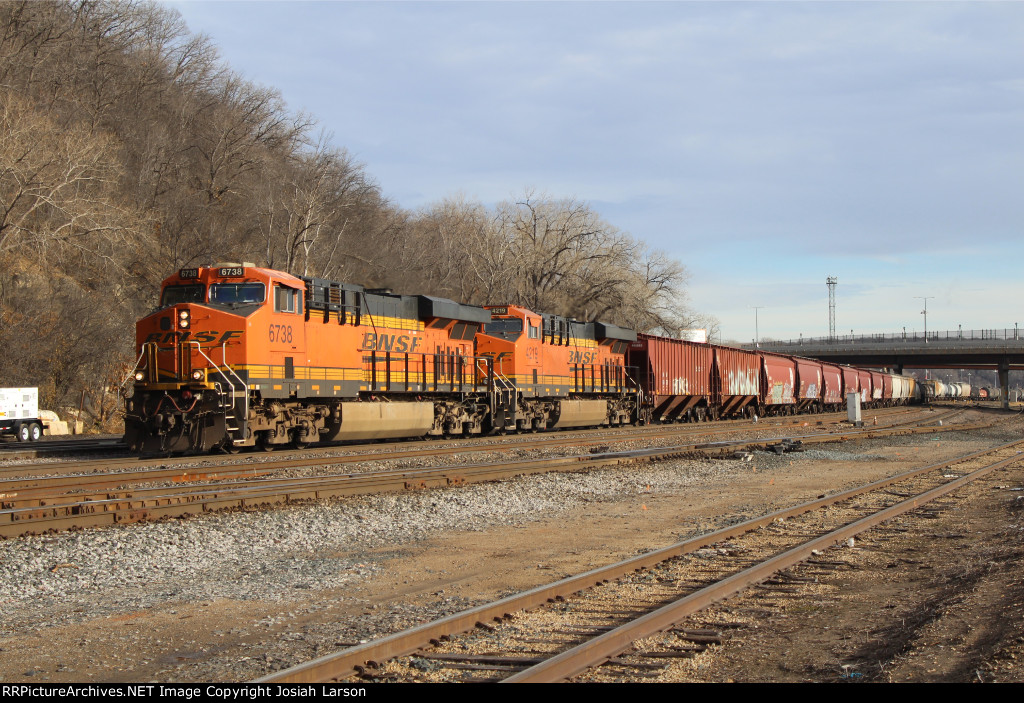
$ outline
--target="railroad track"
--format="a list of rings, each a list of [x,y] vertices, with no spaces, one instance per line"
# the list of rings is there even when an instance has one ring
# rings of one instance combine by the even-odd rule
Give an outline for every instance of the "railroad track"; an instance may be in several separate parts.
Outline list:
[[[802,443],[830,442],[853,437],[869,438],[892,434],[974,429],[979,425],[941,425],[958,411],[928,414],[925,424],[918,418],[885,426],[831,432],[820,432],[725,442],[700,442],[626,451],[593,450],[588,454],[572,454],[464,464],[353,473],[327,473],[304,477],[270,477],[272,471],[314,464],[327,467],[359,461],[421,456],[428,452],[421,449],[353,456],[323,457],[181,469],[163,467],[142,469],[135,472],[103,472],[71,476],[17,477],[0,481],[0,537],[92,526],[129,523],[167,517],[178,517],[227,509],[241,509],[376,492],[458,486],[466,483],[496,480],[522,474],[582,470],[637,461],[665,459],[701,455],[724,455],[743,449],[772,447],[781,453]],[[504,449],[521,449],[527,446],[581,445],[581,440],[556,437],[551,441],[538,440],[500,446]],[[462,446],[450,452],[467,452]],[[160,482],[149,486],[131,484]]]
[[[304,465],[317,458],[335,456],[344,451],[349,461],[364,461],[381,454],[410,457],[471,451],[502,450],[520,447],[579,445],[583,446],[637,439],[694,435],[699,436],[713,436],[776,427],[797,427],[840,423],[845,421],[845,414],[830,414],[767,418],[756,422],[748,420],[734,420],[709,423],[691,423],[621,427],[519,435],[462,437],[449,439],[409,440],[353,444],[339,443],[319,445],[297,449],[279,449],[271,454],[251,452],[234,455],[219,454],[140,458],[136,456],[106,457],[101,459],[77,461],[53,461],[0,465],[0,479],[60,473],[80,473],[184,464],[220,467],[232,464],[259,462],[281,467]],[[928,409],[900,407],[879,409],[870,416],[887,427],[895,417],[907,422],[931,416]],[[93,442],[82,440],[81,446],[113,446],[114,440],[106,439]],[[49,456],[74,455],[74,451],[60,451]],[[14,454],[0,453],[0,460],[14,459]],[[68,441],[69,446],[79,445]]]
[[[15,460],[78,455],[103,452],[116,454],[127,453],[127,448],[120,438],[100,437],[80,437],[73,439],[53,439],[30,444],[14,441],[0,441],[0,460]]]
[[[299,665],[261,679],[260,684],[363,680],[384,681],[501,681],[512,682],[633,680],[657,675],[673,659],[688,657],[728,635],[722,629],[708,630],[681,625],[691,614],[753,586],[770,591],[797,595],[806,579],[785,573],[793,566],[809,560],[810,568],[826,572],[840,564],[827,550],[899,514],[924,510],[928,503],[973,481],[1024,462],[1024,439],[915,470],[783,510],[605,567],[587,572]]]
[[[245,509],[363,493],[458,486],[466,483],[497,480],[523,474],[583,470],[649,460],[701,455],[723,455],[743,449],[772,447],[781,452],[798,444],[835,441],[855,437],[871,438],[884,435],[974,429],[980,426],[942,426],[956,411],[931,414],[923,425],[920,419],[880,427],[723,442],[701,442],[623,451],[595,450],[588,454],[555,455],[463,465],[281,478],[268,477],[274,471],[312,464],[329,467],[375,459],[425,455],[423,448],[353,456],[289,459],[252,465],[223,465],[217,468],[169,469],[165,467],[135,471],[62,476],[16,478],[0,481],[0,536],[7,537],[30,533],[185,516],[231,509]],[[501,446],[518,449],[528,446],[581,445],[581,441],[557,437]],[[151,486],[133,485],[143,482],[162,482]],[[448,447],[453,452],[466,452],[466,448]]]
[[[141,459],[132,457],[66,462],[49,462],[0,466],[0,481],[26,480],[21,486],[36,485],[28,482],[49,475],[68,476],[79,475],[83,485],[96,484],[84,476],[102,474],[119,475],[121,483],[155,480],[178,475],[181,481],[209,478],[212,473],[224,474],[239,467],[276,470],[307,466],[313,463],[339,464],[491,451],[502,452],[539,448],[576,447],[593,447],[615,442],[684,438],[689,436],[708,437],[779,428],[829,425],[839,425],[834,413],[824,421],[783,419],[767,422],[734,421],[713,424],[658,425],[636,428],[615,428],[569,433],[549,433],[502,438],[473,438],[455,442],[432,440],[415,442],[338,445],[276,453],[271,457],[255,452],[243,456],[201,455]],[[883,427],[940,421],[955,416],[959,411],[948,410],[941,414],[900,408],[881,413]],[[20,484],[4,484],[9,488]]]

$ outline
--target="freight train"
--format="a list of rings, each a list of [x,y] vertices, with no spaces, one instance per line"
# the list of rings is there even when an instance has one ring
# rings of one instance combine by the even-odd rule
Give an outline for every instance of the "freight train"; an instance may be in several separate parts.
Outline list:
[[[860,393],[866,406],[905,403],[914,395],[913,379],[791,357],[646,335],[603,322],[584,322],[514,306],[473,306],[426,295],[402,295],[319,278],[300,277],[247,263],[183,269],[164,280],[157,310],[136,323],[137,361],[130,377],[134,390],[125,400],[125,441],[135,452],[160,454],[300,446],[311,442],[484,434],[656,422],[686,421],[839,409],[849,392]]]
[[[964,382],[946,382],[936,379],[930,379],[920,382],[922,400],[927,403],[936,400],[994,400],[1000,397],[999,388],[977,387]]]
[[[638,379],[645,395],[645,407],[653,421],[699,421],[739,415],[750,416],[788,415],[803,412],[839,411],[845,408],[849,393],[858,394],[863,407],[882,407],[908,404],[918,396],[915,378],[757,350],[752,351],[643,334],[631,344],[627,362],[637,368]]]

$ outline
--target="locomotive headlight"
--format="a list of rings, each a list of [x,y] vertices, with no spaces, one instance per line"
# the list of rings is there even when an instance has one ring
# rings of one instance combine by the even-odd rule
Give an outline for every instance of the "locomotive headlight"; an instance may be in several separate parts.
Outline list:
[[[184,329],[188,329],[190,325],[190,312],[187,310],[181,310],[178,315],[178,324],[179,328]]]
[[[197,381],[202,381],[205,373],[201,370],[196,370],[192,372],[192,378]]]
[[[145,373],[140,371],[135,374],[135,380],[138,381],[142,381],[145,377]]]

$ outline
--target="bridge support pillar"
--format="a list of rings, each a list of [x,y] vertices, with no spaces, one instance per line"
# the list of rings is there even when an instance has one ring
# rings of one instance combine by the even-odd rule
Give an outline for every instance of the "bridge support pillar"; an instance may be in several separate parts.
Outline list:
[[[998,369],[998,379],[1003,409],[1009,409],[1009,384],[1008,380],[1009,376],[1009,364],[1008,360],[1004,359],[1000,361]]]

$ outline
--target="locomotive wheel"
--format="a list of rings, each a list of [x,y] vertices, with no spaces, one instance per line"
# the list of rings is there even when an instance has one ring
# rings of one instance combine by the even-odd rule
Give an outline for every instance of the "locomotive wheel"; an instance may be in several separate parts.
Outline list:
[[[259,433],[257,438],[256,445],[258,448],[265,452],[273,452],[276,446],[268,441],[268,433],[264,431]]]
[[[297,428],[291,431],[291,439],[290,443],[291,448],[300,450],[308,447],[312,443],[308,440],[302,439],[303,433],[301,429]]]

